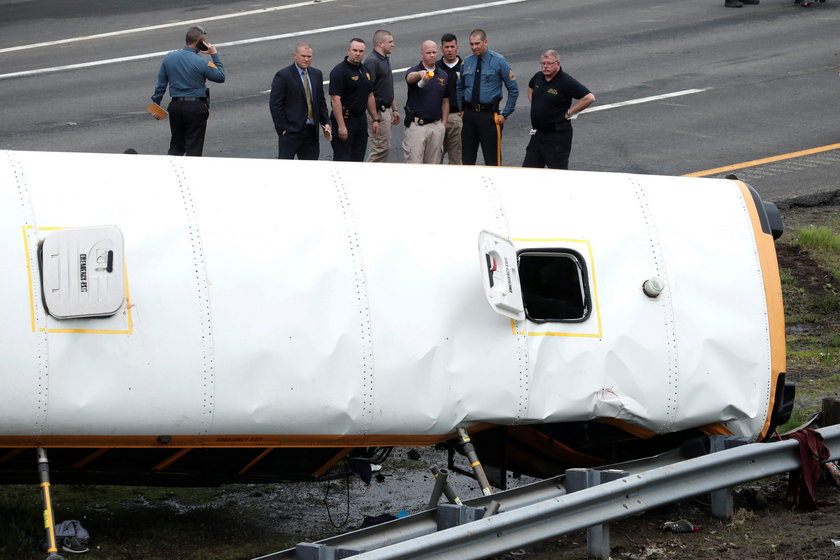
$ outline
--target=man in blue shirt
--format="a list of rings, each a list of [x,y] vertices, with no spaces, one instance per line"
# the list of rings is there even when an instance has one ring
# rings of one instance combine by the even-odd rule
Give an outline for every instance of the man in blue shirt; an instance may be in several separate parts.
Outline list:
[[[501,136],[504,122],[514,112],[519,93],[516,77],[504,57],[489,49],[485,31],[481,29],[476,29],[469,35],[469,43],[473,54],[464,60],[460,77],[457,83],[457,91],[458,103],[462,110],[463,122],[462,136],[463,162],[466,166],[476,164],[478,147],[481,146],[485,165],[501,166]],[[503,110],[499,111],[503,84],[508,91],[507,101]]]
[[[198,26],[192,26],[187,30],[185,39],[186,45],[183,49],[168,53],[163,60],[158,74],[152,101],[159,106],[168,85],[172,99],[168,108],[170,118],[171,140],[168,155],[202,156],[207,120],[209,116],[209,91],[206,87],[206,79],[220,84],[225,81],[225,74],[220,58],[214,45],[207,43],[205,30]],[[209,54],[212,60],[208,61],[198,53]],[[159,120],[166,115],[154,116]]]

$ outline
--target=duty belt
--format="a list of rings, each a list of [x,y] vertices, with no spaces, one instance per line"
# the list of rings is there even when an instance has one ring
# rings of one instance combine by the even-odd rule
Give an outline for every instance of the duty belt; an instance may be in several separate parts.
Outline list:
[[[424,126],[426,124],[432,124],[439,121],[441,119],[434,119],[436,120],[419,117],[414,117],[414,122],[420,126]]]
[[[473,103],[467,104],[465,103],[466,108],[476,112],[491,112],[496,111],[496,107],[494,107],[494,104],[479,104]]]
[[[189,102],[198,101],[205,102],[207,101],[207,97],[172,97],[172,101],[184,101]]]
[[[571,122],[567,120],[560,123],[556,123],[543,127],[537,127],[536,130],[541,133],[552,133],[557,132],[564,131],[571,127]]]

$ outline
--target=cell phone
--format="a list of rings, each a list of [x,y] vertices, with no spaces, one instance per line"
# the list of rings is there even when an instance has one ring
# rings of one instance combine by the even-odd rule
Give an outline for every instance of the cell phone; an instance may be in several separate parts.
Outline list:
[[[202,41],[200,41],[197,43],[197,47],[199,51],[207,51],[208,49],[207,45]]]

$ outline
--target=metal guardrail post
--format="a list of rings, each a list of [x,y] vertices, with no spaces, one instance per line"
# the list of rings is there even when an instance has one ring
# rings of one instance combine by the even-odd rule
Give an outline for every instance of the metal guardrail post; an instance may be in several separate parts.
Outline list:
[[[724,520],[732,518],[734,511],[734,503],[731,486],[710,492],[711,502],[711,513],[715,518]],[[710,446],[710,453],[718,452],[735,447],[746,444],[745,440],[731,436],[724,436],[714,435],[709,438]]]
[[[327,545],[315,543],[299,543],[296,547],[295,551],[297,560],[340,560],[358,555],[363,551],[361,549],[357,549],[338,547],[332,547]]]
[[[486,509],[462,505],[446,504],[441,504],[437,509],[437,527],[439,531],[447,529],[475,521],[483,518]]]
[[[574,468],[567,470],[565,474],[566,482],[566,491],[570,493],[622,478],[628,475],[627,471],[611,469],[601,471],[594,469]],[[610,527],[608,523],[603,523],[587,528],[587,554],[590,559],[606,560],[610,558]]]

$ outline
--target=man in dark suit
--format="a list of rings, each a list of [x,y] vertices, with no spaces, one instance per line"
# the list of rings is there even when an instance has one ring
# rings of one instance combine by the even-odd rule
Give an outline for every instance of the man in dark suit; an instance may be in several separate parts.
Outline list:
[[[331,133],[326,102],[323,89],[323,76],[319,69],[310,67],[312,58],[312,48],[306,43],[300,43],[295,47],[293,64],[280,70],[275,74],[272,84],[270,98],[270,109],[275,128],[279,138],[278,147],[278,159],[294,159],[295,155],[301,160],[317,160],[319,156],[319,126],[323,128],[325,136],[329,139]]]

